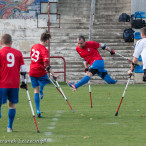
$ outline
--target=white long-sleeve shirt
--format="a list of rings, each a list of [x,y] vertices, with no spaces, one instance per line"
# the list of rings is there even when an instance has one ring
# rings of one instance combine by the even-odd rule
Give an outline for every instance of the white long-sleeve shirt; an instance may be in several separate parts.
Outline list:
[[[133,57],[138,58],[139,58],[140,54],[141,55],[143,64],[143,69],[146,69],[146,38],[142,38],[144,39],[139,39],[141,40],[137,41],[135,48],[135,50],[133,56]]]

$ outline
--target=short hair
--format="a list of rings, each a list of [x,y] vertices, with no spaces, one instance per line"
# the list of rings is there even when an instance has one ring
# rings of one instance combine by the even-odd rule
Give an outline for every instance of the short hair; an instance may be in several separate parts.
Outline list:
[[[3,34],[1,38],[1,44],[4,45],[10,45],[12,41],[12,39],[11,35],[7,34]]]
[[[85,37],[83,35],[79,35],[78,38],[78,40],[84,40],[85,42]]]
[[[43,42],[45,42],[51,38],[51,36],[47,31],[43,33],[42,32],[40,40]]]
[[[146,27],[142,27],[144,28],[141,28],[141,33],[143,33],[146,37]]]

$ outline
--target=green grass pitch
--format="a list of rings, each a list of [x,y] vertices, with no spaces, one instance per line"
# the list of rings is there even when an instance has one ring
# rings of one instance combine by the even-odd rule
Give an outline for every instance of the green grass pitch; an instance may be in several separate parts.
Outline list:
[[[48,84],[44,89],[44,97],[40,104],[41,104],[40,108],[43,116],[43,118],[36,118],[40,132],[38,134],[36,129],[25,90],[20,89],[19,102],[16,106],[16,115],[15,120],[13,126],[14,132],[10,133],[6,132],[7,123],[8,123],[7,115],[8,109],[6,104],[2,106],[2,117],[0,120],[0,144],[3,145],[32,145],[36,145],[63,146],[146,146],[146,85],[129,85],[122,103],[117,118],[115,114],[121,99],[121,97],[125,88],[125,85],[91,85],[92,92],[92,96],[93,108],[90,107],[90,98],[88,89],[87,85],[80,88],[74,93],[66,84],[60,84],[70,103],[75,112],[73,114],[67,103],[63,98],[61,94],[53,87],[55,86]],[[30,95],[34,110],[35,112],[35,108],[33,96],[33,90],[30,83],[28,87]]]

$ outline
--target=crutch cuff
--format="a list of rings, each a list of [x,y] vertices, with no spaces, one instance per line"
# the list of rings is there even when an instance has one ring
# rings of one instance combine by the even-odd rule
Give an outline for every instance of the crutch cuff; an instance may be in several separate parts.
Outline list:
[[[132,62],[132,64],[135,68],[135,66],[139,66],[140,65]]]
[[[50,73],[51,66],[47,66],[46,69],[47,72]]]

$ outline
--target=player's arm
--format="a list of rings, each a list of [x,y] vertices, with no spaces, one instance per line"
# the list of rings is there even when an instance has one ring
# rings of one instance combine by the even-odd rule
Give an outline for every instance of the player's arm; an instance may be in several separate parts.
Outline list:
[[[86,59],[82,58],[83,64],[85,67],[84,72],[86,72],[90,69],[88,69],[88,63],[84,60]]]
[[[55,74],[50,65],[49,58],[49,51],[47,49],[43,49],[43,51],[41,53],[43,58],[44,66],[47,72],[52,74],[52,75],[57,78],[60,77],[56,74]]]
[[[85,65],[84,72],[87,72],[88,70],[88,64],[84,58],[83,58],[79,52],[80,52],[78,49],[77,47],[76,50],[80,56],[82,60],[84,67]],[[83,56],[83,51],[82,54]]]
[[[138,59],[139,58],[134,57],[133,59],[133,63],[131,65],[131,71],[135,70],[134,69],[136,63],[137,65]]]
[[[138,60],[138,58],[134,57],[132,62],[130,70],[128,72],[129,75],[133,72],[136,64],[137,64]]]
[[[114,50],[109,48],[109,47],[106,46],[106,44],[100,43],[100,47],[104,50],[108,50],[106,51],[110,52],[111,55],[114,55],[115,53],[115,51]]]
[[[106,46],[106,44],[96,42],[92,41],[91,40],[90,44],[92,47],[101,48],[104,50],[108,50],[106,51],[110,52],[111,55],[114,55],[115,53],[115,51],[114,50],[109,48],[109,47]]]
[[[25,82],[26,74],[26,66],[25,65],[21,65],[20,68],[20,73],[22,77],[21,79],[22,83],[21,82],[20,88],[25,89],[27,88],[27,86]]]
[[[143,46],[143,45],[144,44],[140,43],[140,39],[136,44],[135,49],[133,56],[132,65],[131,63],[131,68],[128,72],[129,75],[134,69],[136,64],[137,64],[138,60],[139,57],[142,52]]]
[[[60,77],[56,74],[54,72],[49,64],[49,61],[45,61],[44,64],[45,67],[47,72],[52,74],[52,75],[57,78]]]

